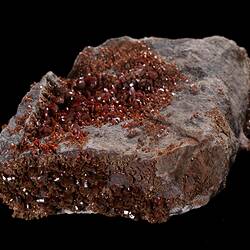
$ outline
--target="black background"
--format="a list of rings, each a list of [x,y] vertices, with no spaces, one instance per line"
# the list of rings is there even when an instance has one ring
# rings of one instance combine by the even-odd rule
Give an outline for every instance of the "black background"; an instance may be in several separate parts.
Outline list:
[[[31,83],[39,80],[47,71],[51,70],[58,75],[66,76],[70,69],[77,54],[87,45],[95,46],[112,37],[127,35],[137,38],[148,36],[153,36],[173,38],[188,37],[200,38],[212,35],[222,35],[234,40],[249,51],[250,49],[246,8],[240,4],[220,7],[216,4],[200,2],[193,6],[178,4],[174,6],[168,4],[162,5],[155,2],[136,4],[132,2],[107,4],[96,3],[92,5],[85,3],[81,5],[65,4],[54,7],[50,4],[27,6],[15,4],[1,8],[1,59],[0,124],[6,123],[11,116],[15,114],[16,108],[21,99],[28,90]],[[32,238],[40,245],[51,239],[58,245],[61,241],[72,246],[77,242],[83,248],[90,244],[119,248],[123,246],[134,247],[132,241],[139,243],[141,247],[146,246],[157,248],[162,244],[165,249],[171,244],[185,247],[190,245],[197,246],[202,249],[208,246],[215,247],[219,244],[223,245],[232,244],[247,244],[248,240],[249,210],[248,204],[249,194],[249,181],[250,153],[241,152],[231,170],[229,175],[226,189],[216,197],[206,206],[183,215],[171,218],[169,222],[158,225],[151,225],[144,222],[135,222],[118,218],[106,218],[101,216],[85,215],[58,216],[36,221],[24,221],[11,218],[11,212],[4,206],[0,204],[0,230],[6,233],[1,235],[0,239],[4,242],[5,235],[22,234],[22,242]],[[14,242],[16,237],[11,237]]]

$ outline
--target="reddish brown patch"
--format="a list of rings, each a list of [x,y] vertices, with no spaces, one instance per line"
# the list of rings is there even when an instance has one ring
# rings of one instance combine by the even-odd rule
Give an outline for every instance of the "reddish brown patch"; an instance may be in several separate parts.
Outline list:
[[[45,138],[43,144],[48,142],[57,145],[66,135],[71,138],[83,142],[87,135],[82,131],[82,127],[92,125],[97,127],[107,123],[114,125],[126,120],[133,121],[134,124],[125,124],[124,127],[126,128],[144,124],[145,119],[149,120],[145,126],[145,130],[158,136],[158,132],[164,129],[165,125],[159,125],[160,123],[151,119],[155,114],[160,118],[159,110],[163,107],[167,106],[171,101],[173,93],[177,91],[181,88],[181,83],[185,81],[186,77],[181,74],[175,64],[167,63],[163,60],[144,43],[139,41],[122,41],[116,42],[111,41],[98,48],[87,48],[81,52],[68,78],[61,78],[55,83],[50,84],[43,93],[45,101],[39,104],[38,113],[30,126],[26,126],[26,129],[29,133],[29,140],[40,139]],[[41,142],[38,147],[44,151],[48,151],[48,147],[43,147]],[[21,119],[18,124],[22,123],[24,119]]]

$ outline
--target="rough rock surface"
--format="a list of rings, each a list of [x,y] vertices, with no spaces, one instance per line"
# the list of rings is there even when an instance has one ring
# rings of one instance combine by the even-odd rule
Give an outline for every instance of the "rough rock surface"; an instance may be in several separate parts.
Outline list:
[[[0,199],[13,210],[15,216],[27,219],[37,218],[60,213],[99,213],[109,216],[122,216],[134,219],[145,219],[152,223],[165,221],[172,215],[183,213],[206,204],[224,186],[230,166],[234,161],[243,139],[244,145],[248,143],[242,132],[246,121],[250,83],[249,59],[245,50],[226,38],[216,36],[202,39],[181,39],[149,38],[141,39],[139,43],[143,43],[159,61],[153,62],[160,67],[162,62],[177,66],[178,88],[172,87],[168,104],[160,103],[159,112],[142,119],[131,128],[127,128],[133,117],[118,117],[118,122],[112,123],[112,116],[108,122],[100,120],[98,125],[89,123],[77,128],[79,133],[78,137],[66,136],[66,131],[56,143],[52,142],[51,131],[43,131],[43,136],[32,137],[35,132],[28,127],[42,127],[38,118],[41,112],[42,103],[47,103],[52,94],[60,98],[60,89],[54,93],[51,89],[58,88],[61,79],[51,72],[47,73],[40,82],[33,85],[18,107],[17,113],[10,121],[7,127],[3,129],[0,135]],[[126,37],[110,40],[99,47],[87,49],[87,56],[94,58],[105,52],[98,50],[121,43],[133,43],[139,41]],[[86,85],[87,69],[82,70],[82,54],[80,53],[68,78],[72,80],[84,78]],[[147,121],[159,128],[161,132],[151,133],[146,128]],[[116,74],[112,67],[105,71]],[[51,113],[43,113],[45,119]],[[25,147],[27,141],[33,146]],[[156,70],[159,76],[166,76]],[[164,91],[157,85],[157,91]],[[56,126],[58,121],[48,126]],[[88,79],[91,85],[94,79]],[[145,105],[145,110],[150,106]]]

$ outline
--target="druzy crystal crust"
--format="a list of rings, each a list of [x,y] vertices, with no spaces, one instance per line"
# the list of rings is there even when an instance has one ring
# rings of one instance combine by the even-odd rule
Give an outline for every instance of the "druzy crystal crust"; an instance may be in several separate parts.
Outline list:
[[[180,39],[174,40],[155,38],[149,38],[138,40],[125,37],[110,40],[96,48],[86,47],[78,56],[71,71],[67,77],[58,77],[51,72],[47,73],[40,82],[33,84],[19,106],[16,114],[2,131],[0,135],[0,199],[14,211],[14,216],[27,219],[39,218],[51,215],[65,213],[98,213],[109,216],[121,216],[132,219],[144,219],[152,223],[165,221],[172,215],[182,213],[205,204],[223,187],[229,168],[238,150],[247,139],[243,135],[243,127],[249,127],[245,124],[248,101],[249,81],[249,60],[245,51],[233,42],[221,37],[214,37],[202,39]],[[235,72],[229,75],[225,72]]]

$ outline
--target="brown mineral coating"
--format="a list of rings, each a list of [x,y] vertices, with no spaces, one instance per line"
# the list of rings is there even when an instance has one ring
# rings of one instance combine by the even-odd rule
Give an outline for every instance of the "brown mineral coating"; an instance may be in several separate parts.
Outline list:
[[[71,132],[79,136],[81,128],[90,125],[98,127],[106,123],[117,124],[122,121],[131,119],[139,121],[158,113],[160,107],[168,105],[171,100],[171,92],[180,88],[179,83],[187,79],[178,70],[174,64],[169,64],[159,58],[156,54],[151,52],[149,47],[145,43],[138,41],[122,41],[110,42],[106,45],[100,48],[97,54],[93,49],[88,48],[81,52],[78,61],[67,79],[60,79],[56,84],[52,86],[51,92],[47,98],[47,102],[40,106],[40,127],[37,132],[39,138],[56,133],[67,132]],[[54,125],[60,123],[60,127]]]
[[[135,219],[141,218],[153,223],[166,221],[171,215],[181,213],[206,204],[212,196],[218,192],[225,182],[229,168],[240,146],[241,131],[245,122],[248,99],[247,94],[250,88],[249,73],[249,60],[245,51],[233,42],[221,37],[214,37],[202,39],[181,39],[173,40],[157,38],[149,38],[138,40],[124,37],[110,40],[96,48],[86,48],[79,55],[68,78],[59,78],[50,72],[38,83],[34,84],[19,106],[17,113],[0,135],[0,198],[13,210],[15,216],[26,219],[37,218],[60,213],[78,212],[99,213],[109,216],[123,216]]]

